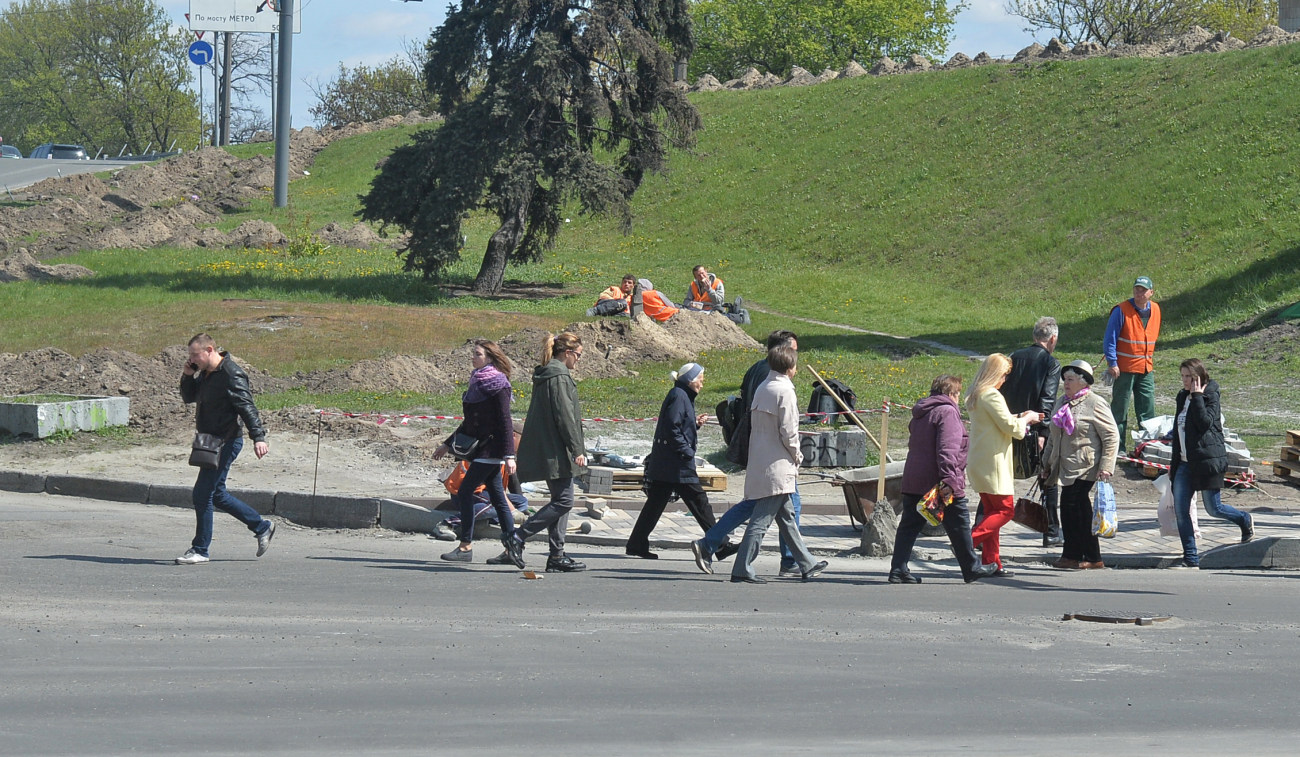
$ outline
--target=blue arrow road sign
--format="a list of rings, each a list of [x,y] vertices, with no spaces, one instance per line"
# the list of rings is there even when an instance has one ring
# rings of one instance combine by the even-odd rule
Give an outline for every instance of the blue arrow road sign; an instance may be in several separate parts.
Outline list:
[[[210,43],[202,40],[197,40],[190,45],[188,49],[188,57],[195,65],[204,66],[211,62],[214,56],[214,49]]]

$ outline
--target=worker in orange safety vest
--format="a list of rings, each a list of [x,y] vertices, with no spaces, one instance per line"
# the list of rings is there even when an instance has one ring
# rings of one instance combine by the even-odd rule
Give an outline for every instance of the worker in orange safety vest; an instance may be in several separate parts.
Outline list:
[[[1108,364],[1108,378],[1114,382],[1111,407],[1120,435],[1120,454],[1123,455],[1130,439],[1126,429],[1130,395],[1133,399],[1134,411],[1139,424],[1155,416],[1154,362],[1153,356],[1161,325],[1161,312],[1158,304],[1153,301],[1153,284],[1149,276],[1139,276],[1134,283],[1132,298],[1116,305],[1111,311],[1103,342],[1103,352]]]

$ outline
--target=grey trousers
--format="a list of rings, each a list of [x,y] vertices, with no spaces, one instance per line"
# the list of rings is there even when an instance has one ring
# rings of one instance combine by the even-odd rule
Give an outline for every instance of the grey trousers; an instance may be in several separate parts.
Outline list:
[[[548,530],[550,557],[562,557],[565,553],[565,534],[569,515],[574,503],[574,479],[570,478],[550,479],[546,481],[551,500],[516,530],[519,540],[524,541],[543,530]]]
[[[803,543],[795,518],[791,495],[787,493],[758,499],[733,563],[732,577],[756,578],[752,563],[760,551],[761,543],[773,520],[776,520],[780,535],[792,553],[795,561],[803,572],[811,570],[816,561]]]

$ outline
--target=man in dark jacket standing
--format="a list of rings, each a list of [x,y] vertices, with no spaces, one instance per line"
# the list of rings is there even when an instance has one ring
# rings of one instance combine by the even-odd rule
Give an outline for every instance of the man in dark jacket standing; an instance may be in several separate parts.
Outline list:
[[[202,333],[193,337],[188,344],[188,357],[180,382],[180,394],[185,404],[196,403],[196,431],[224,439],[216,469],[201,469],[192,492],[197,521],[196,534],[188,551],[176,559],[176,564],[191,565],[209,562],[208,550],[212,539],[214,507],[232,515],[245,524],[257,539],[257,557],[265,555],[275,531],[275,524],[229,493],[226,487],[227,473],[242,448],[242,427],[246,426],[258,460],[268,453],[266,433],[252,398],[248,376],[226,353],[218,350],[212,337]]]
[[[1023,440],[1013,440],[1013,456],[1017,463],[1016,478],[1023,478],[1037,475],[1042,452],[1049,432],[1048,420],[1054,408],[1060,381],[1061,366],[1053,354],[1058,342],[1058,325],[1053,317],[1041,317],[1035,324],[1033,331],[1034,344],[1011,354],[1012,369],[1000,390],[1012,415],[1028,411],[1040,412],[1045,420],[1033,426]],[[1043,546],[1061,545],[1062,541],[1058,508],[1059,489],[1055,484],[1043,486],[1043,503],[1049,520],[1049,529],[1043,538]]]

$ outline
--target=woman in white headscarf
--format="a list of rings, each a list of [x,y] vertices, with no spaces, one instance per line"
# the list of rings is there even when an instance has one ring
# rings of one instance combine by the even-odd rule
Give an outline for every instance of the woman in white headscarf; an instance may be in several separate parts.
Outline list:
[[[674,492],[678,495],[706,533],[716,522],[707,494],[700,485],[695,462],[698,429],[709,416],[695,413],[694,401],[704,383],[704,368],[696,363],[688,363],[672,374],[674,382],[660,409],[651,452],[645,462],[644,476],[647,498],[626,545],[626,555],[655,560],[657,554],[649,550],[649,537]]]

